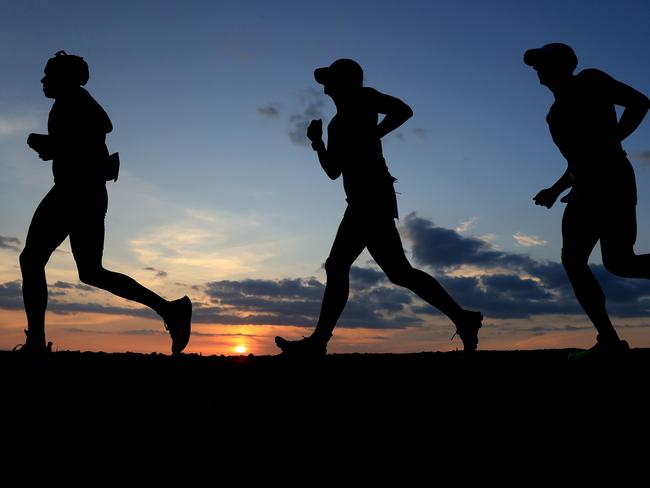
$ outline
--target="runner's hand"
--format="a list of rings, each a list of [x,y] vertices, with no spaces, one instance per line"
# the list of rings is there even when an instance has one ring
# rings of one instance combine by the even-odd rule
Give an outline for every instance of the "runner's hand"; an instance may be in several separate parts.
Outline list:
[[[533,199],[536,205],[540,205],[549,208],[553,206],[559,195],[551,188],[547,188],[540,191]]]
[[[316,143],[322,141],[322,122],[321,118],[316,120],[312,120],[307,130],[307,137],[312,143]]]
[[[51,146],[49,136],[41,134],[37,134],[31,133],[28,137],[27,142],[28,146],[32,149],[37,152],[41,160],[47,161],[52,159],[51,149],[50,146]]]

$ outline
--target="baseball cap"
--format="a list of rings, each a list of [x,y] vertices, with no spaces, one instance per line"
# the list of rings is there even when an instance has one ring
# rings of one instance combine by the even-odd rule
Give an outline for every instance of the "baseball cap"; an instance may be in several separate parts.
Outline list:
[[[524,55],[524,63],[535,68],[543,66],[565,66],[573,70],[577,67],[578,61],[576,54],[570,46],[562,43],[551,43],[545,45],[540,48],[536,48],[527,50]]]
[[[333,82],[341,82],[353,84],[361,86],[363,83],[363,71],[360,65],[352,59],[343,58],[335,61],[329,66],[316,69],[314,72],[314,77],[319,84],[325,84]]]

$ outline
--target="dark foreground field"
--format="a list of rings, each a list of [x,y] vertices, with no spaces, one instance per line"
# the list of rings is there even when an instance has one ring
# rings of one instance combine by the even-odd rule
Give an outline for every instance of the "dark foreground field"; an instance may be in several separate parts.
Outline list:
[[[208,357],[192,355],[170,356],[160,355],[57,352],[41,362],[26,361],[9,352],[0,352],[1,411],[4,418],[47,420],[63,429],[98,424],[156,426],[196,433],[238,429],[246,431],[269,428],[285,433],[304,429],[359,428],[387,428],[490,433],[522,430],[541,433],[556,428],[587,429],[609,423],[638,429],[647,427],[650,349],[634,349],[624,358],[596,363],[576,363],[566,360],[569,350],[515,351],[480,351],[468,358],[459,353],[369,354],[330,355],[316,363],[293,362],[279,356]]]

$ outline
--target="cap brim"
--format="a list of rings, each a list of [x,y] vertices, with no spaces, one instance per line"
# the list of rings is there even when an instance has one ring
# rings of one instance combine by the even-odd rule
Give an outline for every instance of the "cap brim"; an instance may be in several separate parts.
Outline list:
[[[319,68],[314,71],[314,77],[316,81],[320,84],[325,84],[331,77],[331,71],[329,67],[321,67],[323,68]]]
[[[538,66],[545,63],[547,59],[546,53],[543,49],[535,48],[536,49],[531,49],[525,52],[524,57],[524,63],[528,65],[533,67]]]

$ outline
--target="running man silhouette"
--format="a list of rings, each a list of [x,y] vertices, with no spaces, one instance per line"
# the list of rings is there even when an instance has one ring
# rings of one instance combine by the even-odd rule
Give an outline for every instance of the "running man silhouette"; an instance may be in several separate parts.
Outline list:
[[[650,254],[636,255],[633,250],[636,239],[636,210],[637,194],[634,170],[622,147],[622,141],[637,129],[650,107],[650,100],[643,94],[596,69],[585,69],[574,75],[579,60],[570,46],[559,43],[554,43],[526,51],[523,62],[536,70],[541,84],[549,87],[555,99],[546,117],[553,140],[568,163],[568,169],[552,186],[539,192],[534,198],[536,204],[551,208],[561,193],[571,187],[571,191],[560,201],[567,203],[562,222],[562,261],[578,300],[598,332],[596,344],[590,349],[571,355],[575,359],[598,356],[629,350],[628,344],[619,338],[606,311],[605,296],[588,265],[588,259],[596,243],[600,241],[603,263],[606,269],[619,276],[634,278],[650,278]],[[620,120],[616,118],[615,104],[624,107]]]
[[[80,279],[84,283],[106,290],[116,295],[148,306],[162,317],[172,339],[172,352],[180,353],[189,342],[191,323],[191,302],[188,296],[169,302],[138,283],[130,277],[107,270],[102,265],[105,226],[104,220],[108,204],[106,178],[116,178],[116,174],[106,175],[110,159],[105,141],[106,134],[112,131],[111,121],[103,109],[82,86],[89,80],[88,65],[82,57],[60,51],[47,62],[41,82],[45,97],[55,99],[48,118],[48,135],[30,134],[28,144],[45,161],[52,160],[54,185],[36,209],[29,228],[25,246],[20,256],[23,285],[23,295],[27,319],[26,342],[19,350],[28,353],[44,353],[50,351],[51,343],[45,343],[45,314],[48,296],[45,267],[51,255],[68,236]]]
[[[397,206],[392,177],[383,158],[381,138],[400,126],[413,115],[411,108],[400,100],[363,85],[363,72],[359,64],[350,59],[338,59],[328,67],[316,69],[314,74],[316,81],[324,86],[324,93],[330,96],[336,105],[337,113],[328,125],[328,143],[326,147],[322,139],[322,120],[313,120],[306,132],[326,174],[334,181],[342,174],[348,205],[325,265],[327,280],[319,319],[312,336],[299,340],[291,341],[276,336],[276,344],[286,355],[311,356],[326,354],[327,344],[347,301],[349,292],[349,273],[352,265],[366,246],[374,259],[393,283],[407,288],[448,316],[456,326],[456,331],[463,341],[465,351],[474,351],[478,343],[478,331],[482,324],[482,313],[462,309],[433,277],[412,267],[406,258],[394,220],[397,216]],[[380,123],[378,114],[386,115]]]

